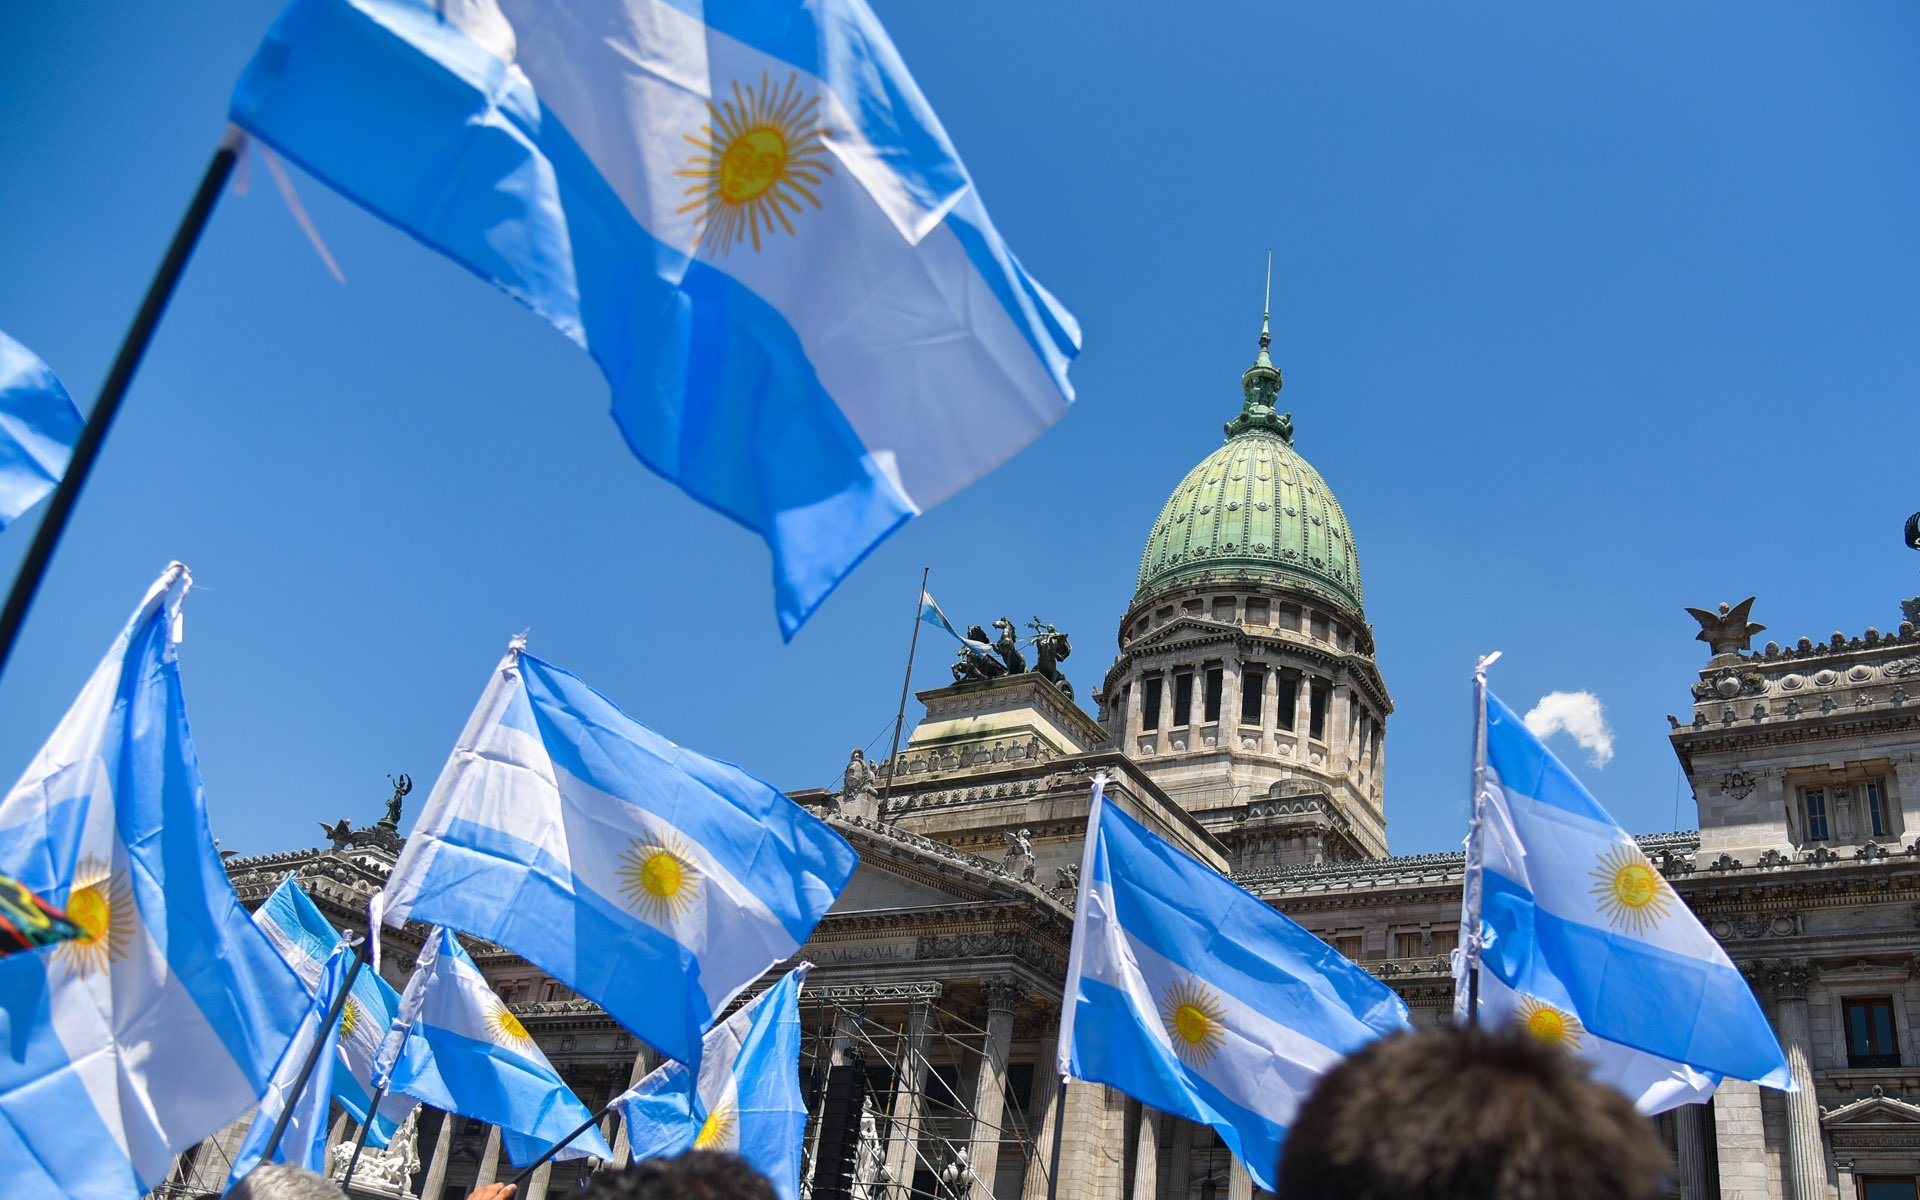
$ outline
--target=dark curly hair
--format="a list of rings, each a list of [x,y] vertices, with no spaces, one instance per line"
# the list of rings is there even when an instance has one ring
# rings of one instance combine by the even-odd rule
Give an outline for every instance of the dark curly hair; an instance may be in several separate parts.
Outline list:
[[[1522,1033],[1446,1028],[1394,1035],[1361,1049],[1323,1076],[1301,1107],[1279,1155],[1277,1200],[1653,1200],[1665,1195],[1670,1161],[1654,1128],[1619,1091],[1590,1079],[1579,1059]]]
[[[580,1193],[584,1200],[777,1200],[772,1182],[736,1155],[719,1151],[693,1150],[673,1158],[651,1159],[622,1168],[597,1172],[589,1186]]]

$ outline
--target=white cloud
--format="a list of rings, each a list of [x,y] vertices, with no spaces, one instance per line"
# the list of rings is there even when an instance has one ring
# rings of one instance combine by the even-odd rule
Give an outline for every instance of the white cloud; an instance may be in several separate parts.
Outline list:
[[[1554,691],[1542,698],[1523,718],[1525,725],[1536,736],[1544,740],[1556,733],[1565,732],[1590,753],[1589,764],[1596,768],[1603,768],[1613,757],[1613,734],[1605,719],[1602,704],[1596,695],[1586,691],[1572,692]]]

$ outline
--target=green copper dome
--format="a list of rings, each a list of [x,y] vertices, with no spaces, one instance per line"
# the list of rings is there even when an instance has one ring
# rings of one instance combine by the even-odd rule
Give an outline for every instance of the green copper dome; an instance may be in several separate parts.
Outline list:
[[[1273,405],[1283,383],[1267,352],[1271,340],[1263,322],[1259,356],[1243,377],[1244,404],[1240,415],[1226,426],[1227,441],[1192,470],[1174,491],[1155,522],[1143,553],[1135,602],[1205,576],[1249,579],[1317,597],[1358,617],[1364,605],[1357,555],[1343,510],[1319,473],[1293,449],[1291,414],[1278,413]]]

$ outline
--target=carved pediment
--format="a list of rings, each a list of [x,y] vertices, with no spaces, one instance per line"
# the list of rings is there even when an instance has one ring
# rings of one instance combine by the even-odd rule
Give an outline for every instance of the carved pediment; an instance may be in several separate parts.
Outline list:
[[[1912,961],[1904,958],[1893,962],[1874,962],[1862,959],[1846,966],[1823,966],[1818,969],[1818,976],[1822,983],[1833,985],[1844,985],[1874,983],[1898,983],[1907,980],[1912,975]]]
[[[1241,632],[1241,627],[1235,623],[1216,621],[1186,613],[1125,646],[1125,652],[1131,654],[1150,653],[1191,637],[1215,639]]]
[[[1830,1130],[1841,1128],[1860,1130],[1876,1126],[1894,1126],[1920,1137],[1920,1105],[1884,1095],[1877,1085],[1872,1094],[1835,1108],[1823,1109],[1820,1120],[1823,1127]]]

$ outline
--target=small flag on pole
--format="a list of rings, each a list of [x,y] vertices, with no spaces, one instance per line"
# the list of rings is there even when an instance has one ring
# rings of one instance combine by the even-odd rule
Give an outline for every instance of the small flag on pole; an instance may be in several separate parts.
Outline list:
[[[1709,1093],[1718,1076],[1730,1076],[1789,1091],[1794,1087],[1784,1054],[1747,982],[1642,850],[1512,711],[1486,689],[1484,665],[1476,673],[1475,809],[1468,844],[1460,969],[1470,987],[1477,959],[1482,1012],[1521,1018],[1536,1035],[1557,1034],[1556,1040],[1594,1038],[1648,1057],[1615,1065],[1642,1105],[1688,1102]],[[1663,1059],[1674,1079],[1641,1078],[1661,1065]],[[1457,1001],[1462,1019],[1468,1011],[1464,990]]]
[[[0,1056],[0,1174],[12,1194],[126,1200],[159,1184],[174,1156],[238,1118],[257,1102],[308,1001],[305,990],[242,907],[213,844],[176,661],[181,602],[191,578],[176,562],[155,583],[67,714],[0,806],[0,870],[61,908],[85,933],[41,953],[0,958],[0,1036],[9,1050]]]
[[[1162,839],[1105,799],[1103,775],[1094,784],[1059,1040],[1060,1074],[1108,1084],[1154,1108],[1210,1126],[1262,1189],[1275,1189],[1275,1167],[1288,1123],[1315,1080],[1348,1053],[1383,1035],[1409,1027],[1407,1007],[1394,992],[1269,905]]]
[[[1081,342],[1075,319],[1022,268],[991,222],[974,181],[866,0],[777,5],[695,5],[666,0],[605,0],[555,16],[550,7],[420,0],[292,0],[246,69],[231,100],[230,119],[348,197],[521,300],[593,356],[612,387],[612,413],[634,455],[692,496],[759,534],[772,549],[778,621],[789,639],[845,575],[896,527],[992,470],[1061,417],[1073,396],[1065,373]]]
[[[336,1020],[327,1020],[354,966],[355,948],[342,939],[329,954],[298,1029],[277,1064],[247,1134],[235,1154],[228,1183],[229,1189],[266,1160],[266,1146],[276,1125],[291,1106],[283,1134],[272,1156],[273,1161],[298,1166],[317,1173],[324,1172],[330,1100],[333,1094],[338,1044],[352,1001],[350,997]],[[301,1073],[318,1039],[323,1044],[310,1075],[303,1079]]]
[[[427,938],[402,1003],[411,1020],[403,1050],[392,1072],[390,1086],[435,1107],[500,1126],[506,1138],[510,1159],[520,1166],[588,1120],[592,1114],[562,1080],[524,1025],[493,991],[451,931],[439,927]],[[588,1129],[561,1157],[591,1155],[610,1160],[613,1154],[598,1130]]]
[[[27,348],[0,331],[0,530],[54,490],[63,476],[84,424],[80,411],[51,369]]]
[[[807,1114],[799,1083],[800,1022],[797,999],[811,964],[801,964],[706,1035],[697,1078],[684,1063],[670,1062],[653,1071],[614,1102],[631,1132],[633,1160],[674,1156],[693,1148],[734,1152],[772,1181],[779,1200],[798,1200]]]
[[[385,920],[396,926],[409,919],[450,926],[511,948],[567,984],[670,1058],[696,1063],[702,1035],[737,993],[800,947],[851,877],[857,856],[843,837],[769,785],[733,766],[681,748],[634,720],[572,675],[527,654],[517,641],[495,671],[389,878]]]
[[[372,970],[360,971],[339,1021],[337,1051],[340,1068],[332,1075],[333,1096],[356,1122],[364,1123],[375,1085],[374,1072],[381,1046],[399,1007],[399,994]],[[319,988],[324,967],[341,940],[340,935],[290,875],[284,879],[254,913],[254,920],[309,989]],[[384,1098],[368,1132],[367,1143],[383,1148],[417,1102],[406,1096],[391,1094]]]
[[[990,643],[962,635],[950,621],[932,596],[922,589],[920,621],[943,631],[970,650],[981,655],[989,654],[993,648]]]

